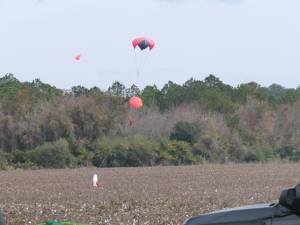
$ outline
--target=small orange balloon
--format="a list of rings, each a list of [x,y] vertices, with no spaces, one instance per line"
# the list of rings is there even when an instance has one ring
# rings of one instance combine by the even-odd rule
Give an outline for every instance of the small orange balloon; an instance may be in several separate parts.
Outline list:
[[[143,106],[143,102],[141,98],[137,96],[134,96],[129,99],[129,104],[131,108],[136,109],[141,108]]]

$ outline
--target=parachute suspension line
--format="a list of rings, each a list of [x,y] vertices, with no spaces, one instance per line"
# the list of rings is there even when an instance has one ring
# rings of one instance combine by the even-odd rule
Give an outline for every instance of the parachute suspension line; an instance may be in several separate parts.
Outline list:
[[[140,71],[139,64],[138,60],[139,62],[138,58],[138,54],[136,48],[134,50],[134,58],[136,70],[136,75],[135,82],[137,83],[140,76]],[[134,84],[137,85],[139,84]]]
[[[138,82],[139,82],[140,74],[143,73],[145,66],[146,65],[149,58],[150,53],[150,49],[148,52],[147,50],[143,53],[144,55],[143,54],[141,62],[140,73],[138,78]]]
[[[135,85],[139,86],[140,80],[141,74],[142,74],[149,59],[150,51],[150,50],[148,51],[146,50],[139,53],[136,52],[136,50],[134,50],[136,67],[137,72],[136,75],[136,83]]]
[[[136,84],[138,87],[140,77],[143,72],[145,66],[149,56],[150,52],[154,47],[155,46],[155,42],[152,39],[144,37],[140,37],[133,39],[132,44],[132,45],[134,49],[134,53],[136,68]],[[138,54],[137,52],[138,50]]]
[[[129,118],[128,116],[129,121],[128,124],[130,129],[133,125],[133,120],[132,113],[132,109],[130,106],[129,111]]]
[[[155,42],[151,39],[146,38],[142,37],[137,37],[139,38],[135,38],[132,42],[132,45],[134,49],[134,59],[136,67],[136,84],[135,84],[138,88],[141,73],[142,73],[149,56],[150,52],[154,47],[155,46]],[[142,107],[143,105],[143,101],[140,97],[135,95],[135,96],[130,97],[129,101],[129,105],[130,107],[128,119],[129,119],[129,124],[128,122],[129,127],[135,126],[134,125],[133,117],[134,117],[132,108],[133,109],[138,109]],[[138,54],[137,52],[137,48],[140,50]]]

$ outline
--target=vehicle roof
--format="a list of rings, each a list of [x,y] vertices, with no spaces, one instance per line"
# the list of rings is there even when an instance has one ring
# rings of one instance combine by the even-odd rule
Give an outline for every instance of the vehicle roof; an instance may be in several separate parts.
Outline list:
[[[230,223],[247,222],[256,221],[273,217],[276,211],[276,204],[272,203],[274,204],[261,204],[246,206],[241,207],[232,209],[226,209],[205,214],[200,216],[194,217],[188,220],[183,224],[188,225],[214,225]]]

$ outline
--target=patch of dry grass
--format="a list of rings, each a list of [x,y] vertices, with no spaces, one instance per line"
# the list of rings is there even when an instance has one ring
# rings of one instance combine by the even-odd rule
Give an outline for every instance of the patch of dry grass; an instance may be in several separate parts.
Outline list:
[[[0,172],[0,207],[6,214],[8,225],[34,224],[49,219],[71,220],[81,222],[89,223],[94,225],[99,224],[130,225],[134,224],[169,225],[181,224],[186,218],[206,212],[227,207],[234,207],[240,205],[272,201],[278,199],[281,189],[293,186],[300,181],[300,164],[245,164],[243,165],[209,165],[174,167],[132,168],[124,168],[102,169],[89,168],[58,170],[44,170],[26,171],[18,170],[14,171]],[[91,177],[94,172],[100,176],[101,188],[91,188]]]

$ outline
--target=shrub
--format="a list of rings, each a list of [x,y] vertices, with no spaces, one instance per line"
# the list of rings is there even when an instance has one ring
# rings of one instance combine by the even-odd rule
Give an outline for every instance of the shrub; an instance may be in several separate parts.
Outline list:
[[[257,150],[257,151],[259,155],[259,161],[267,161],[271,160],[275,158],[275,155],[273,149],[269,147],[264,147],[259,150]]]
[[[200,141],[196,143],[195,143],[192,148],[193,154],[196,158],[200,159],[201,162],[203,158],[204,159],[210,161],[212,158],[212,152]]]
[[[300,159],[300,149],[295,148],[294,146],[286,145],[276,150],[277,155],[282,159],[285,159],[291,161],[299,161]]]
[[[4,170],[7,169],[8,165],[7,154],[4,152],[0,150],[0,170]]]
[[[124,166],[127,158],[127,153],[129,148],[129,144],[126,138],[113,138],[109,139],[105,137],[106,138],[99,139],[97,140],[93,143],[92,148],[94,148],[95,154],[92,161],[93,165],[97,167],[113,167]]]
[[[64,139],[60,139],[56,141],[51,143],[46,143],[36,148],[30,152],[30,157],[31,161],[35,163],[36,165],[41,166],[47,168],[63,168],[69,166],[71,166],[74,162],[74,156],[70,153],[69,146],[68,142]]]
[[[86,148],[83,147],[79,149],[76,153],[77,164],[80,166],[87,166],[91,165],[91,162],[94,156],[94,153],[91,151],[90,151]]]
[[[14,150],[10,155],[10,160],[9,160],[12,165],[16,168],[30,168],[35,166],[34,163],[31,162],[31,151],[26,151],[26,152],[19,150]]]
[[[96,141],[93,146],[96,150],[96,154],[93,158],[93,165],[100,167],[128,166],[150,166],[154,165],[157,159],[158,144],[142,136],[136,136],[131,138],[116,138],[110,139],[104,138]]]
[[[11,163],[18,165],[28,163],[26,162],[30,161],[29,155],[28,152],[26,152],[19,150],[14,150],[11,155]]]
[[[259,157],[257,153],[258,153],[257,151],[253,150],[248,150],[250,151],[246,152],[244,160],[246,162],[255,162],[259,161]]]
[[[164,153],[160,155],[160,160],[167,160],[170,164],[175,165],[186,164],[190,164],[194,162],[193,157],[191,146],[187,143],[182,141],[171,141],[166,139],[162,139],[160,143],[160,153]],[[164,156],[164,157],[161,156],[165,155]]]
[[[130,140],[130,143],[127,157],[126,166],[152,166],[154,165],[156,161],[158,156],[157,152],[159,151],[158,148],[159,148],[157,143],[142,136],[137,136]]]
[[[200,135],[201,129],[200,130],[200,125],[196,123],[193,123],[181,121],[179,122],[177,122],[174,127],[172,133],[171,131],[170,138],[171,140],[184,141],[189,143],[192,144],[196,142]]]

